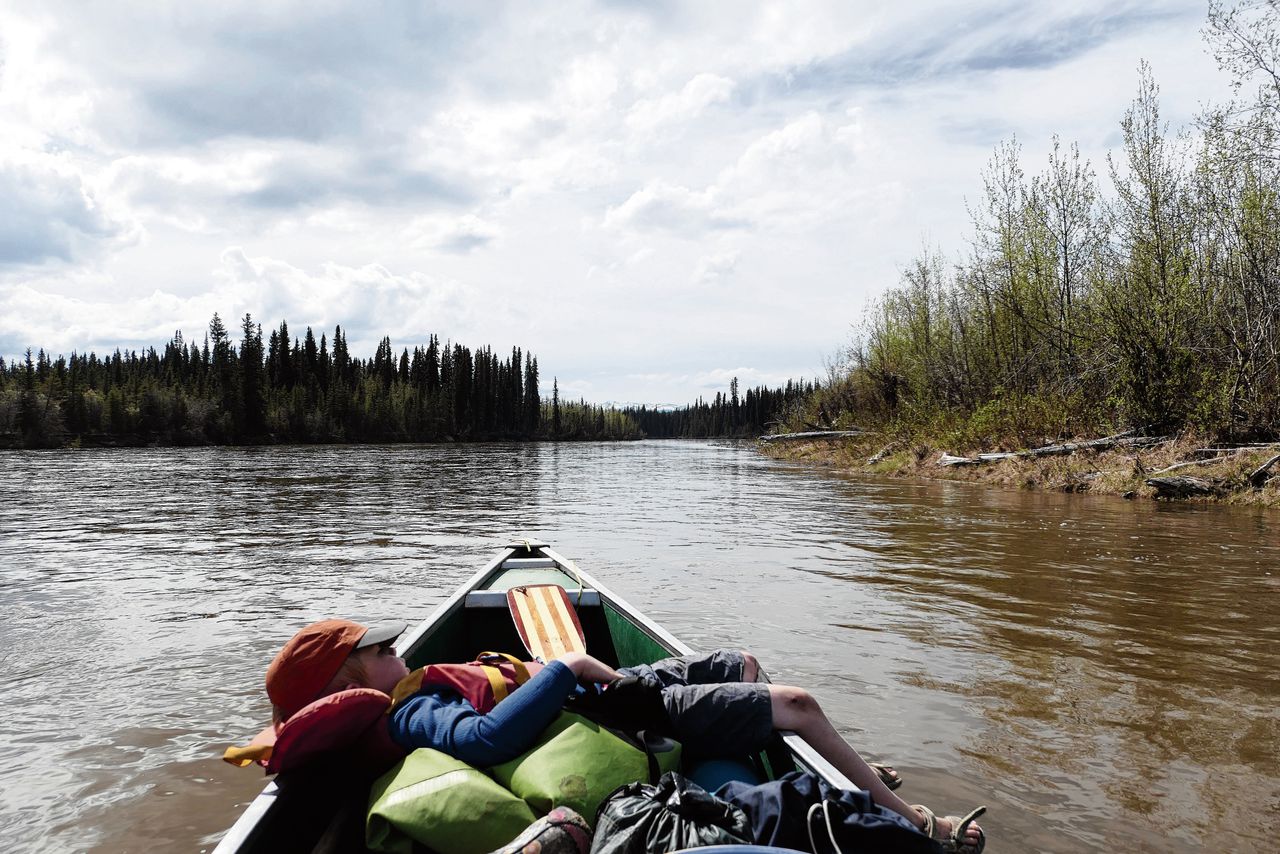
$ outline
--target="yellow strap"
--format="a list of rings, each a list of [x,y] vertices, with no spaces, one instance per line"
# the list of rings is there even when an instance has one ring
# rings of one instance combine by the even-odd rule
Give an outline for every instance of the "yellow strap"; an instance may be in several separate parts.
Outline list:
[[[402,702],[418,693],[421,689],[424,676],[424,668],[418,668],[401,679],[393,689],[392,700],[389,710],[398,707]]]
[[[489,682],[495,698],[495,705],[505,699],[508,694],[504,678],[500,671],[497,667],[482,664],[481,667]]]
[[[238,767],[245,767],[256,761],[269,759],[273,751],[273,745],[250,745],[243,747],[230,747],[225,750],[222,760]]]
[[[481,660],[493,657],[500,657],[512,664],[515,671],[515,681],[517,685],[522,685],[530,679],[529,673],[525,663],[515,656],[506,653],[486,651],[479,654],[478,658]]]

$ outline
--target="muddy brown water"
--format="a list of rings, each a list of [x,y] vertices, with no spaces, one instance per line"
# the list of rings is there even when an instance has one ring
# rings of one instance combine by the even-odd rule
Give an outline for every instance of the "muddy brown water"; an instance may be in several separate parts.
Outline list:
[[[0,728],[0,834],[6,851],[189,851],[210,849],[264,782],[260,774],[220,763],[221,748],[257,731],[269,713],[260,688],[265,663],[294,628],[321,616],[422,620],[510,536],[542,536],[694,647],[743,646],[756,651],[775,680],[810,687],[849,742],[902,770],[906,798],[954,813],[985,802],[990,851],[1270,851],[1280,812],[1280,516],[1271,511],[990,490],[965,484],[858,480],[762,458],[747,448],[680,442],[622,444],[0,452],[0,643],[6,724]]]

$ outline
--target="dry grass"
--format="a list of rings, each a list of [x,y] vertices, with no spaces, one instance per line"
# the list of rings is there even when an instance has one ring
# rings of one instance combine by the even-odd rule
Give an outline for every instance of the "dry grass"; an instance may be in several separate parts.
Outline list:
[[[1156,490],[1145,482],[1154,472],[1172,465],[1205,458],[1196,450],[1214,445],[1186,436],[1149,448],[1078,452],[1065,456],[1018,459],[943,468],[936,463],[942,451],[959,456],[976,456],[977,449],[943,448],[919,439],[906,443],[874,465],[867,460],[888,444],[884,437],[870,436],[856,439],[780,443],[760,446],[763,453],[775,458],[806,461],[843,470],[889,476],[981,482],[1005,488],[1097,493],[1135,498],[1154,498]],[[1225,459],[1168,472],[1166,476],[1189,475],[1220,485],[1220,494],[1186,500],[1280,507],[1280,462],[1272,469],[1273,477],[1259,490],[1248,485],[1248,475],[1279,451],[1280,447],[1265,449],[1243,449],[1226,454]]]

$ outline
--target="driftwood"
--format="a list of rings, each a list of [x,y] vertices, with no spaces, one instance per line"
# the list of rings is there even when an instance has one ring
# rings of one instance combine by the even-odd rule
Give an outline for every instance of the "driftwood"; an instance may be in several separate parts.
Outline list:
[[[1280,459],[1280,453],[1273,456],[1257,469],[1248,476],[1248,481],[1252,487],[1256,489],[1261,488],[1270,477],[1269,471]]]
[[[841,431],[814,431],[765,435],[758,437],[760,441],[768,443],[773,441],[815,439],[834,439],[855,437],[865,435],[866,431],[856,429]]]
[[[994,462],[1007,459],[1024,458],[1036,458],[1046,456],[1067,455],[1079,450],[1102,450],[1124,446],[1143,446],[1157,444],[1166,440],[1164,438],[1150,437],[1132,437],[1133,430],[1090,441],[1045,446],[1012,452],[978,454],[978,459],[984,462]]]
[[[944,467],[964,465],[978,464],[982,460],[971,458],[955,456],[943,452],[938,460],[938,465]]]
[[[1164,437],[1134,437],[1126,433],[1099,439],[1082,442],[1046,446],[1015,453],[1017,456],[1030,457],[1037,457],[1061,455],[1067,455],[1080,450],[1105,450],[1117,447],[1149,446],[1159,444],[1168,440]]]
[[[867,465],[873,465],[879,463],[889,456],[889,454],[899,446],[900,442],[891,442],[871,457],[867,459]]]
[[[1181,462],[1150,473],[1152,475],[1158,475],[1188,467],[1209,465],[1230,459],[1235,454],[1229,454],[1202,460]]]
[[[1237,449],[1220,449],[1227,452],[1220,456],[1207,459],[1181,462],[1150,473],[1153,475],[1159,475],[1189,467],[1210,465],[1230,459],[1246,448]],[[1261,488],[1271,476],[1270,471],[1273,466],[1280,461],[1280,454],[1276,454],[1251,473],[1247,479],[1248,483],[1255,488]],[[1197,449],[1197,453],[1209,450],[1210,449]]]
[[[1155,488],[1157,498],[1183,498],[1200,495],[1213,495],[1219,491],[1219,484],[1213,481],[1189,476],[1175,476],[1150,478],[1146,480],[1146,484]]]
[[[939,465],[946,466],[978,463],[983,462],[989,463],[1012,459],[1035,458],[1047,456],[1066,455],[1082,450],[1104,450],[1116,447],[1142,447],[1159,444],[1168,441],[1166,437],[1133,436],[1131,430],[1118,434],[1090,441],[1052,445],[1012,452],[986,453],[978,454],[976,458],[955,457],[945,454],[939,461]]]

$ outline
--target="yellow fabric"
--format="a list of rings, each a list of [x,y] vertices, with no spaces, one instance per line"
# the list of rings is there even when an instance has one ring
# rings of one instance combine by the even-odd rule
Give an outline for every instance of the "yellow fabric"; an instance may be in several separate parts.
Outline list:
[[[273,745],[250,744],[244,747],[230,747],[225,750],[222,760],[238,767],[245,767],[256,761],[269,759],[273,751]]]
[[[398,682],[393,691],[391,708],[393,709],[409,698],[417,694],[421,689],[424,673],[420,668],[413,671]]]
[[[490,665],[480,665],[488,680],[494,695],[494,699],[495,705],[505,699],[508,694],[504,678],[498,668]]]
[[[517,685],[522,685],[530,679],[527,667],[524,662],[512,655],[505,653],[486,651],[480,653],[479,658],[482,660],[489,657],[500,657],[512,664],[515,672],[515,681]]]
[[[392,702],[389,708],[393,710],[406,700],[421,692],[424,676],[424,669],[420,668],[413,671],[397,683],[392,693]],[[497,667],[481,663],[480,665],[492,689],[495,699],[495,704],[509,695],[503,675]],[[530,677],[527,667],[516,657],[505,653],[483,652],[478,656],[481,660],[488,658],[499,658],[511,663],[515,673],[514,678],[517,685],[521,685],[528,681]]]

